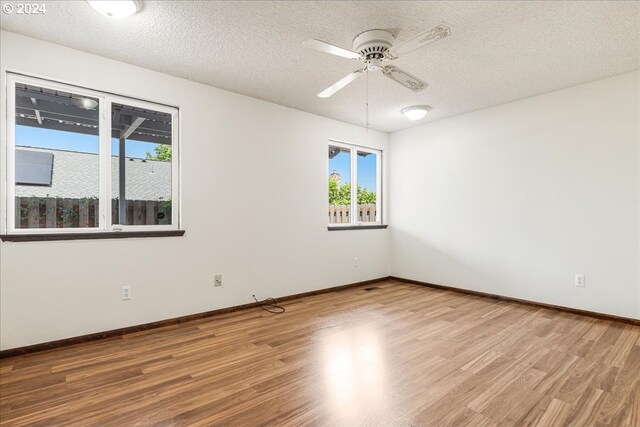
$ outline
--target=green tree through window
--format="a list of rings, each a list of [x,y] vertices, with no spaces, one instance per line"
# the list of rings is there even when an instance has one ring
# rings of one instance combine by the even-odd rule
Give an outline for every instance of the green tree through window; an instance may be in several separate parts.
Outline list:
[[[155,155],[148,151],[146,153],[146,159],[165,161],[171,161],[172,157],[172,150],[171,145],[159,144],[154,147]]]
[[[340,184],[337,179],[330,177],[329,180],[329,205],[349,205],[351,202],[351,183]],[[357,191],[357,204],[376,204],[376,193],[368,191],[366,188],[361,188],[358,184]]]

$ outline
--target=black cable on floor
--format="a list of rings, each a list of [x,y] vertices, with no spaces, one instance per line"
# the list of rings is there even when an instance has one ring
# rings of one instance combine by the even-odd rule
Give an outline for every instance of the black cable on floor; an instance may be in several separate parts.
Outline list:
[[[284,307],[278,305],[276,299],[271,297],[264,300],[260,302],[253,294],[253,297],[259,307],[266,311],[270,313],[279,314],[283,313],[286,311]]]

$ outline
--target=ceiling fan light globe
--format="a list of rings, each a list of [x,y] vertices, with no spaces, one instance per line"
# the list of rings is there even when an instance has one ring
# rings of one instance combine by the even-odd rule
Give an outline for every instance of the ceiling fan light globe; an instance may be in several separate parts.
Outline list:
[[[382,60],[378,59],[372,59],[368,61],[367,70],[373,72],[377,72],[382,70]]]
[[[423,105],[418,105],[402,108],[401,112],[406,118],[413,121],[417,121],[423,119],[431,109],[429,106]]]

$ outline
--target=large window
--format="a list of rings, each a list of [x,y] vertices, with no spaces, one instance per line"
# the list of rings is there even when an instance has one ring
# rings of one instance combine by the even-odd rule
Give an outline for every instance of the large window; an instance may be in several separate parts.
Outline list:
[[[177,109],[14,74],[7,74],[8,115],[5,150],[6,214],[2,222],[3,230],[8,234],[122,231],[153,231],[178,229],[178,191]]]
[[[382,224],[381,162],[381,151],[338,142],[330,141],[328,149],[328,221],[330,226],[335,227]]]

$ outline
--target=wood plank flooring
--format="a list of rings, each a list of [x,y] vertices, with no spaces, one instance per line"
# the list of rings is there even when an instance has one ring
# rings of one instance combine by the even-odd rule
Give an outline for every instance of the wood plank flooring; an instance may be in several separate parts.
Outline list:
[[[640,326],[590,318],[554,310],[483,298],[391,281],[287,301],[285,314],[275,315],[256,308],[129,335],[46,352],[5,359],[0,362],[0,425],[5,426],[37,425],[164,426],[251,426],[255,425],[380,426],[640,426]]]

